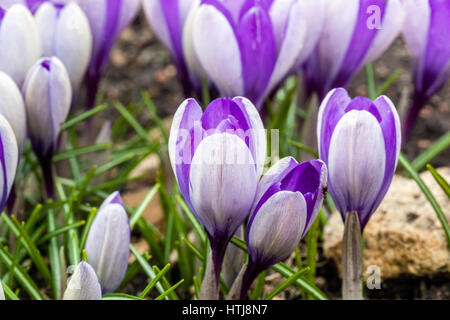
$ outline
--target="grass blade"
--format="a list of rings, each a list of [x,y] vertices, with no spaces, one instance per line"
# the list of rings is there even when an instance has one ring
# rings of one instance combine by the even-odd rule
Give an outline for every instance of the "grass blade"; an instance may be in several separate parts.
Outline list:
[[[427,168],[431,173],[437,182],[441,187],[448,197],[450,198],[450,186],[448,182],[438,173],[434,167],[429,164],[428,163]]]

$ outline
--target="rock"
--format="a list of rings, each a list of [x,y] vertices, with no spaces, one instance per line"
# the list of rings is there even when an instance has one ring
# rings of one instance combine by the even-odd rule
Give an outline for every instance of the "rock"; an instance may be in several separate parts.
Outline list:
[[[394,278],[402,274],[418,276],[428,276],[439,273],[450,273],[450,251],[447,246],[445,234],[435,212],[415,182],[411,179],[396,175],[386,196],[378,209],[371,218],[364,231],[365,246],[364,251],[364,264],[366,271],[369,266],[374,265],[380,268],[382,278]],[[324,253],[326,257],[334,260],[341,274],[341,245],[344,226],[339,212],[333,212],[324,230]],[[420,175],[435,197],[446,217],[450,221],[450,200],[428,171]],[[450,167],[437,170],[446,180],[450,180]]]

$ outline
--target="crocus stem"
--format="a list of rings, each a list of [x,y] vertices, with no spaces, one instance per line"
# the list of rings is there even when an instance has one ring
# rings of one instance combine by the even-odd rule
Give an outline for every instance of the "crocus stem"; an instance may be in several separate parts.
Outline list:
[[[229,291],[228,295],[226,299],[229,300],[239,300],[241,297],[242,284],[244,276],[248,268],[248,263],[245,263],[234,281],[232,286]]]
[[[351,211],[346,214],[342,253],[342,269],[343,275],[342,294],[343,300],[362,300],[362,265],[361,242],[361,229],[358,215],[356,211]]]
[[[240,300],[243,300],[247,298],[247,293],[254,280],[256,279],[260,272],[264,271],[267,267],[259,266],[258,266],[250,260],[247,264],[247,267],[244,273],[240,292]]]
[[[51,157],[46,157],[45,159],[41,160],[41,165],[45,187],[47,199],[54,199],[55,197],[55,189],[53,173],[53,168],[52,164]]]
[[[209,254],[208,260],[204,276],[200,290],[199,295],[199,300],[219,300],[219,285],[216,280],[216,276],[214,268],[214,264],[212,254]]]

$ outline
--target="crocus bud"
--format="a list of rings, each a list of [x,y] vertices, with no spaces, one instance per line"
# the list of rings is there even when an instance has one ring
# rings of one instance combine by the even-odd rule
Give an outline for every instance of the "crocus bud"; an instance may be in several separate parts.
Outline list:
[[[246,239],[249,256],[248,266],[243,278],[241,293],[241,298],[245,297],[246,292],[254,279],[259,273],[272,265],[288,258],[292,253],[316,218],[323,202],[327,180],[327,168],[321,160],[299,163],[291,157],[287,157],[280,160],[266,173],[259,183],[254,205],[248,223],[246,233]]]
[[[91,109],[94,105],[100,79],[106,68],[110,53],[116,39],[125,28],[129,25],[136,15],[140,7],[140,0],[78,0],[78,3],[85,13],[89,21],[93,39],[93,46],[91,59],[86,76],[87,86],[87,107]]]
[[[101,300],[102,296],[101,288],[95,272],[91,266],[87,262],[83,261],[75,268],[75,270],[69,281],[66,289],[63,296],[63,300]]]
[[[21,87],[28,71],[31,66],[41,57],[42,51],[39,35],[35,22],[30,12],[24,5],[16,4],[6,10],[0,7],[0,70],[10,75],[20,88]]]
[[[194,81],[198,83],[198,79],[192,79],[195,75],[191,75],[185,60],[183,49],[183,30],[189,13],[196,0],[143,0],[143,7],[147,18],[152,28],[155,33],[163,43],[171,52],[177,67],[178,75],[183,87],[185,95],[189,96],[192,92],[191,82]]]
[[[356,73],[365,65],[375,60],[388,48],[402,28],[404,17],[404,11],[400,0],[327,0],[327,12],[322,34],[316,48],[306,62],[304,68],[304,75],[308,93],[316,92],[322,100],[328,91],[337,87],[345,87]]]
[[[56,148],[61,126],[65,121],[69,113],[72,96],[72,92],[69,77],[63,63],[56,57],[40,59],[30,70],[28,74],[23,88],[23,92],[28,118],[28,130],[32,145],[35,152],[41,161],[48,161],[53,154]]]
[[[303,9],[308,6],[306,1],[296,0],[280,1],[204,0],[196,10],[192,28],[192,40],[196,56],[210,79],[225,96],[242,95],[248,97],[259,109],[267,95],[273,91],[289,74],[303,54],[304,44],[306,35],[308,10]]]
[[[121,199],[119,192],[114,192],[102,204],[91,226],[86,242],[85,248],[88,260],[94,269],[100,282],[103,293],[112,293],[118,288],[124,277],[127,269],[128,263],[130,239],[130,231],[129,220]]]
[[[362,230],[383,199],[389,187],[396,169],[401,143],[401,133],[399,117],[396,108],[388,97],[382,96],[373,101],[364,97],[358,97],[351,99],[345,89],[339,88],[332,91],[327,95],[319,109],[317,132],[320,158],[327,164],[329,173],[329,191],[344,220],[347,213],[353,211],[357,211]]]
[[[0,213],[4,209],[15,178],[18,162],[18,156],[19,158],[17,142],[15,135],[11,126],[4,116],[0,114],[0,163],[2,175],[2,179],[0,185]]]
[[[27,124],[26,119],[27,119],[25,107],[21,92],[10,76],[3,72],[0,72],[0,112],[8,121],[14,132],[20,152],[22,152],[25,144],[27,133]]]
[[[441,89],[450,77],[450,45],[447,32],[450,27],[450,2],[437,0],[407,0],[402,2],[405,5],[406,17],[403,30],[403,35],[407,45],[413,57],[413,66],[414,72],[413,76],[415,89],[413,99],[413,104],[408,113],[404,128],[405,138],[411,130],[422,108],[431,96]]]
[[[226,248],[230,239],[237,229],[244,221],[250,211],[255,195],[257,183],[262,172],[266,154],[266,134],[260,117],[257,110],[251,102],[244,98],[238,97],[233,99],[228,98],[217,99],[210,103],[204,112],[194,99],[185,100],[175,114],[169,138],[169,151],[170,159],[181,193],[196,217],[205,229],[210,240],[215,273],[218,280]]]
[[[35,15],[36,23],[40,34],[44,56],[56,56],[61,60],[66,68],[69,75],[74,93],[78,90],[89,64],[92,50],[92,37],[88,20],[85,14],[75,2],[71,2],[66,5],[62,4],[53,4],[47,1],[40,6]]]

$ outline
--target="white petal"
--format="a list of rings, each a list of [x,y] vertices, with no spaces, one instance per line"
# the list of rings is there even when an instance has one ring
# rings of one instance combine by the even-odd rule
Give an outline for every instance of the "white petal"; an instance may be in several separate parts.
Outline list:
[[[0,193],[1,209],[3,209],[14,182],[15,177],[18,163],[18,150],[17,141],[12,128],[9,123],[4,116],[0,115],[0,136],[2,145],[1,146],[3,150],[3,155],[4,159],[0,158],[0,163],[1,167],[0,174],[0,181],[6,180],[6,187],[2,182],[0,189]],[[6,174],[6,177],[3,175]]]
[[[14,131],[20,151],[22,151],[27,137],[27,123],[26,121],[27,117],[24,103],[21,92],[13,80],[6,73],[0,72],[0,113],[7,119]]]
[[[352,110],[344,115],[338,123],[332,135],[328,158],[329,183],[335,193],[334,199],[340,211],[349,210],[356,210],[369,207],[373,201],[381,187],[383,181],[386,163],[385,144],[381,128],[375,117],[370,113],[366,111],[362,111]]]
[[[192,204],[197,214],[210,234],[214,235],[215,231],[228,228],[233,232],[241,224],[247,216],[254,200],[258,179],[252,155],[245,143],[237,136],[226,133],[221,134],[215,134],[204,139],[199,145],[194,155],[190,171],[190,196]]]
[[[51,57],[53,54],[53,43],[54,35],[56,31],[57,9],[49,2],[44,2],[39,8],[36,12],[34,18],[35,16],[36,25],[38,29],[40,36],[43,53],[42,52],[43,56],[47,57]]]
[[[90,29],[89,22],[85,14],[76,3],[72,2],[67,5],[61,12],[57,22],[54,41],[53,54],[61,59],[66,68],[70,78],[73,91],[77,91],[82,81],[90,61],[92,50],[92,35]]]
[[[119,286],[125,274],[128,264],[130,237],[130,230],[128,217],[123,206],[114,203],[103,207],[99,211],[92,225],[87,238],[85,248],[89,262],[95,270],[104,293],[110,293],[115,291]]]
[[[251,225],[248,237],[249,245],[251,253],[270,258],[274,257],[277,261],[276,262],[286,259],[294,251],[301,239],[306,222],[307,212],[306,202],[303,196],[300,192],[282,191],[275,194],[266,201],[261,207],[256,214]]]
[[[101,292],[101,288],[98,280],[96,276],[95,272],[89,264],[83,261],[76,267],[76,268],[68,283],[67,287],[64,293],[63,300],[101,300],[102,297]]]
[[[356,25],[360,1],[358,0],[332,0],[327,2],[327,12],[326,21],[318,46],[320,60],[323,64],[323,67],[330,75],[329,79],[332,80],[339,69],[344,59]]]
[[[292,71],[297,62],[304,45],[304,41],[307,34],[307,24],[305,20],[300,18],[303,11],[302,3],[297,1],[291,6],[288,22],[286,27],[285,36],[281,43],[281,47],[279,49],[277,60],[271,77],[268,85],[267,92],[271,92],[283,78],[287,76],[290,71]]]
[[[0,56],[0,71],[4,71],[12,77],[19,87],[22,86],[23,82],[30,67],[40,58],[42,51],[39,34],[34,20],[28,9],[22,5],[18,4],[12,6],[6,13],[0,26]]]
[[[202,5],[198,10],[197,16],[193,26],[193,43],[198,58],[203,68],[224,96],[233,96],[242,95],[244,88],[243,83],[241,57],[238,43],[232,28],[227,19],[214,7],[210,5]]]

